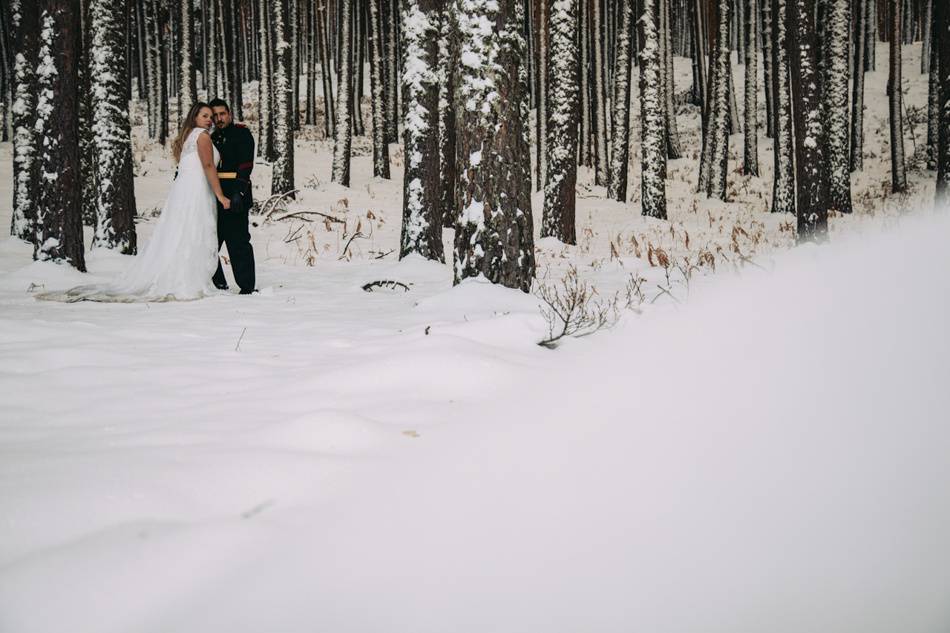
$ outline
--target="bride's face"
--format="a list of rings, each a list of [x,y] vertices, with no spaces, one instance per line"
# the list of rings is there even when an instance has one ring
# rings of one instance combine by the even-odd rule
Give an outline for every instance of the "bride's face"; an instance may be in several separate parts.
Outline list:
[[[195,121],[196,127],[207,129],[211,128],[213,124],[213,114],[211,109],[207,107],[201,108],[195,117]]]

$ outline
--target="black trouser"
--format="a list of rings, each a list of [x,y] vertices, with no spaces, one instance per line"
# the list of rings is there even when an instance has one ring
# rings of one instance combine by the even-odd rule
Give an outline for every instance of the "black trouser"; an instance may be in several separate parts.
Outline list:
[[[246,208],[225,210],[218,203],[218,215],[217,230],[219,250],[222,244],[226,244],[231,265],[236,283],[243,292],[252,292],[255,288],[255,270],[253,249],[250,242],[250,236],[248,226],[248,212]],[[219,258],[217,269],[213,278],[213,283],[219,287],[226,287],[227,283]]]

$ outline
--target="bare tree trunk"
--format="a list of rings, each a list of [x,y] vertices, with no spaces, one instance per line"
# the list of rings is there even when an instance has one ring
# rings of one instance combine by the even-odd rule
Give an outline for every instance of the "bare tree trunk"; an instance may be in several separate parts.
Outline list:
[[[665,186],[667,162],[666,158],[667,130],[664,118],[664,103],[665,99],[662,72],[665,62],[659,26],[661,22],[665,4],[663,0],[642,0],[643,11],[637,23],[640,29],[639,36],[640,51],[639,56],[641,116],[642,123],[641,166],[642,215],[666,219],[666,195]]]
[[[937,2],[934,6],[932,38],[938,48],[936,59],[939,76],[939,115],[937,177],[935,192],[935,205],[938,210],[950,211],[950,6],[945,2]]]
[[[758,120],[757,116],[758,104],[757,96],[758,90],[757,37],[758,30],[757,25],[758,13],[757,0],[742,0],[742,6],[744,10],[744,36],[745,70],[744,107],[745,120],[744,129],[744,149],[743,174],[759,176],[757,143],[758,131]]]
[[[440,203],[442,222],[444,226],[455,228],[458,214],[458,180],[456,150],[456,117],[454,96],[456,81],[456,70],[459,64],[457,30],[453,6],[443,6],[439,42],[439,138],[440,160]]]
[[[43,139],[43,151],[39,156],[41,181],[37,203],[36,234],[33,259],[69,264],[85,273],[85,266],[81,211],[80,162],[78,152],[78,113],[79,107],[78,66],[81,43],[79,3],[72,0],[39,0],[39,58],[45,62],[36,69],[38,88],[36,130],[38,137]]]
[[[851,122],[850,171],[858,171],[863,169],[864,86],[867,48],[865,39],[867,32],[866,22],[867,17],[868,0],[854,0],[857,18],[855,27],[854,56],[852,67],[852,101]]]
[[[352,101],[351,96],[353,84],[352,18],[353,0],[341,0],[340,8],[341,42],[339,53],[339,81],[335,111],[337,115],[332,173],[331,180],[344,186],[350,186],[350,166],[352,142]]]
[[[824,126],[826,169],[829,182],[829,200],[830,208],[840,213],[851,213],[852,209],[850,188],[849,149],[849,66],[850,32],[852,27],[851,0],[825,0],[824,29],[825,40],[823,44],[822,111]]]
[[[124,254],[136,254],[137,238],[134,223],[136,212],[134,186],[130,116],[127,95],[128,74],[114,72],[127,65],[126,3],[122,0],[90,0],[89,15],[90,50],[88,72],[91,89],[90,96],[92,131],[91,139],[94,147],[94,182],[96,186],[94,247],[114,249]]]
[[[371,98],[373,133],[373,176],[390,179],[390,166],[388,148],[385,137],[385,121],[384,62],[382,46],[382,29],[379,0],[369,0],[369,35]],[[405,0],[405,4],[410,4],[414,0]]]
[[[891,0],[889,25],[890,29],[889,36],[890,56],[888,85],[892,176],[892,192],[903,192],[907,190],[906,172],[903,139],[903,111],[901,65],[902,8],[900,0]]]
[[[480,274],[492,282],[529,292],[535,272],[531,201],[528,92],[525,43],[521,28],[523,21],[523,4],[517,0],[458,0],[455,6],[459,22],[460,64],[457,90],[459,123],[458,145],[461,211],[455,238],[455,283]],[[488,59],[496,60],[494,66],[482,62]]]
[[[578,53],[576,37],[578,22],[578,0],[560,0],[552,5],[549,20],[548,53],[546,91],[547,113],[546,134],[547,168],[541,233],[542,237],[554,237],[566,244],[576,244],[576,230],[575,226],[578,130],[578,71]]]
[[[291,53],[293,46],[289,36],[288,11],[288,0],[269,0],[270,15],[273,39],[273,47],[276,62],[273,69],[274,133],[274,144],[275,156],[271,194],[276,195],[294,191],[294,145],[293,122],[296,117],[296,110],[293,106],[292,67]],[[288,197],[293,198],[294,194],[290,193]]]
[[[606,77],[605,33],[601,0],[590,0],[592,9],[593,47],[594,54],[593,63],[593,79],[594,137],[595,184],[599,186],[607,186],[609,178],[609,171],[608,120],[607,116],[608,100],[608,85]]]
[[[178,50],[178,107],[179,119],[182,119],[191,106],[198,101],[195,65],[194,67],[195,41],[193,4],[192,0],[178,0],[179,41]]]
[[[19,239],[36,243],[36,202],[39,196],[40,158],[38,150],[40,140],[36,132],[37,77],[33,61],[38,58],[39,44],[39,19],[38,8],[34,0],[12,0],[11,9],[15,56],[13,82],[14,106],[12,110],[13,140],[13,196],[11,234]]]
[[[618,0],[620,14],[615,53],[615,65],[613,89],[613,130],[610,168],[608,186],[608,197],[622,202],[626,201],[627,191],[629,152],[632,48],[632,11],[631,0]]]
[[[787,31],[788,21],[787,0],[771,0],[771,15],[774,35],[772,48],[773,70],[773,94],[775,99],[774,122],[775,137],[773,142],[774,166],[773,198],[772,213],[795,213],[795,177],[793,157],[794,145],[791,103],[791,80],[788,56],[788,42]]]
[[[442,12],[440,0],[402,0],[402,28],[405,54],[402,75],[402,93],[405,99],[404,144],[406,157],[400,259],[413,252],[428,259],[444,262],[444,253],[442,239],[442,218],[440,213],[439,106],[438,66],[440,23]]]

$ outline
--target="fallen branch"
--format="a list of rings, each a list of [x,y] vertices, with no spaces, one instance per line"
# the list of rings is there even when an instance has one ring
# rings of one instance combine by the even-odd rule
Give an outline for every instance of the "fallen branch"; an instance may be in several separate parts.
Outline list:
[[[338,259],[338,261],[342,260],[347,258],[347,253],[350,246],[353,241],[358,238],[363,238],[367,237],[357,230],[350,238],[345,245],[342,253]]]
[[[293,195],[299,192],[299,189],[294,189],[283,193],[273,195],[262,204],[260,210],[260,215],[264,216],[266,222],[277,209],[277,204],[286,197]]]
[[[369,292],[373,292],[375,288],[387,288],[392,290],[401,289],[405,292],[411,290],[407,284],[393,280],[378,280],[367,283],[362,286],[362,290]]]
[[[273,219],[270,221],[277,222],[289,219],[297,219],[308,222],[314,221],[302,216],[313,215],[320,216],[333,223],[345,224],[345,221],[336,217],[323,213],[315,211],[295,211]]]

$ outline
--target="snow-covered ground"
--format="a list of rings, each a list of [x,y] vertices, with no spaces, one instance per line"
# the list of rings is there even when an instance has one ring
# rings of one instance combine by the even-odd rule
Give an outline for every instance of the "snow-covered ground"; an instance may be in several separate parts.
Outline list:
[[[930,203],[933,174],[912,170],[908,196],[889,197],[884,72],[868,77],[868,170],[855,180],[855,217],[832,219],[832,244],[791,249],[789,218],[768,215],[770,145],[762,139],[763,179],[732,174],[732,203],[695,201],[695,157],[671,163],[670,224],[639,217],[636,151],[631,170],[630,204],[611,203],[581,170],[577,247],[539,242],[542,282],[555,283],[572,264],[604,299],[639,275],[645,303],[609,330],[547,350],[534,344],[548,333],[535,297],[474,281],[452,288],[450,267],[417,259],[395,262],[401,203],[401,152],[394,146],[394,183],[373,180],[366,142],[358,140],[352,189],[329,185],[329,148],[320,128],[304,130],[297,144],[297,183],[305,188],[287,212],[320,211],[346,223],[259,220],[253,231],[261,293],[174,304],[124,305],[40,303],[31,293],[110,277],[130,259],[96,250],[89,254],[89,274],[30,260],[30,248],[10,239],[0,243],[0,632],[599,631],[943,631],[950,625],[950,342],[949,218],[910,210]],[[160,205],[172,168],[158,150],[147,150],[137,129],[138,201],[142,212]],[[915,47],[907,47],[908,108],[921,107],[927,96]],[[364,292],[360,286],[375,279],[404,281],[410,292]],[[0,148],[0,200],[9,200],[9,144]],[[695,147],[696,116],[680,117],[686,145]],[[260,198],[269,185],[266,165],[254,172]],[[138,224],[144,243],[154,222]],[[9,204],[2,204],[0,224],[9,222]]]

